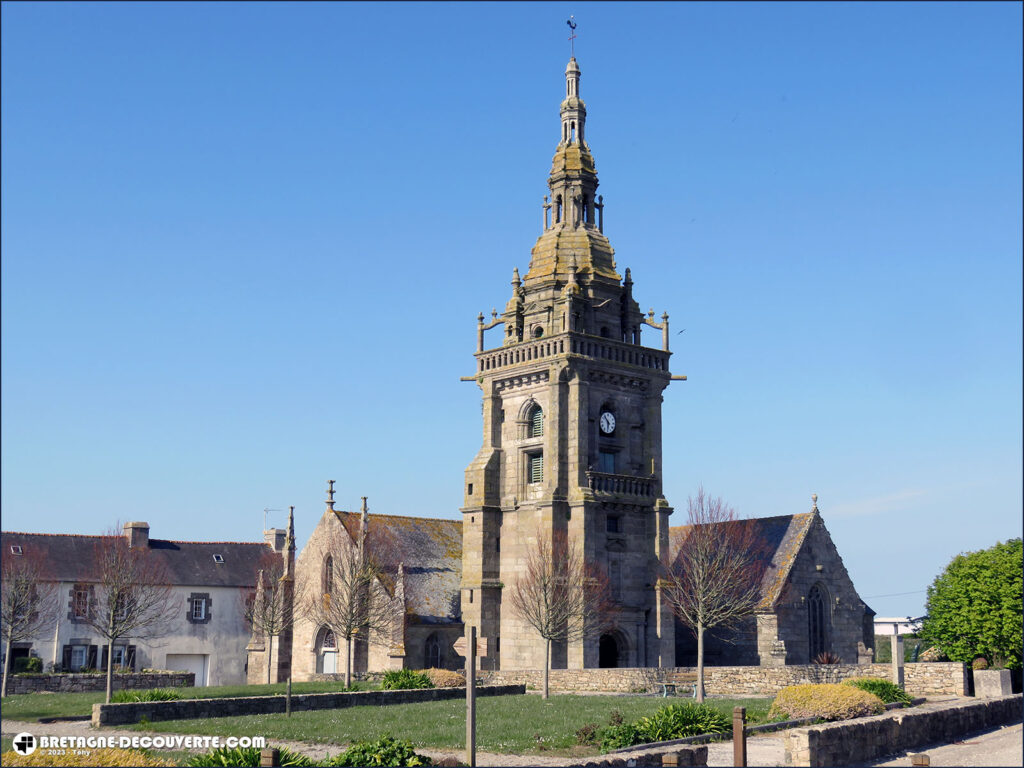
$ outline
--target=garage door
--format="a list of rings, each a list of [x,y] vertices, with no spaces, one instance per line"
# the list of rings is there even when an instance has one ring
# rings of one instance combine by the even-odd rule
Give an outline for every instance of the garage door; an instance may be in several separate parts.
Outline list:
[[[171,670],[195,673],[195,686],[207,686],[207,680],[208,662],[209,656],[202,654],[168,654],[166,660],[166,669]]]

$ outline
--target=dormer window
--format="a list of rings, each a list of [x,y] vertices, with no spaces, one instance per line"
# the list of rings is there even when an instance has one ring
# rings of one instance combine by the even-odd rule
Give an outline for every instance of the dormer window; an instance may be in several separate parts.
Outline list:
[[[11,545],[10,548],[12,555],[23,555],[23,550],[20,545]]]
[[[220,554],[213,554],[213,559],[216,564],[222,564],[224,563],[224,559],[222,555]]]

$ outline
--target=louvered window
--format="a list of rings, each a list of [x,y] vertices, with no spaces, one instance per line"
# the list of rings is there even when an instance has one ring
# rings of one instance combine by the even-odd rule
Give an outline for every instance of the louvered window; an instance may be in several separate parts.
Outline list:
[[[541,437],[544,433],[544,417],[542,409],[538,406],[531,410],[529,426],[529,437]]]
[[[528,456],[528,475],[530,483],[539,483],[543,481],[543,454],[532,454]]]

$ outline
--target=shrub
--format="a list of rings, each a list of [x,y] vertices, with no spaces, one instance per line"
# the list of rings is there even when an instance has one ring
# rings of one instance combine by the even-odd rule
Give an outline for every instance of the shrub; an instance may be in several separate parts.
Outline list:
[[[454,671],[436,668],[432,668],[421,671],[429,678],[434,687],[440,688],[461,687],[466,685],[465,676],[459,673]]]
[[[823,651],[817,655],[812,659],[812,663],[818,665],[826,665],[841,664],[841,658],[836,654],[830,651]]]
[[[353,743],[346,751],[327,760],[323,765],[343,767],[347,766],[375,768],[379,766],[432,766],[431,758],[416,754],[410,741],[398,740],[390,736],[385,736],[373,742],[362,741]]]
[[[730,718],[707,705],[688,702],[684,704],[673,704],[662,707],[650,717],[641,718],[634,725],[644,741],[649,742],[665,741],[707,733],[726,733],[732,728]]]
[[[113,692],[111,699],[112,703],[141,702],[178,700],[182,698],[181,693],[174,689],[166,688],[160,689],[132,690],[121,689]]]
[[[145,768],[160,766],[175,766],[174,762],[154,757],[142,751],[111,748],[85,750],[65,750],[66,754],[62,755],[44,754],[44,750],[38,750],[27,756],[22,756],[11,750],[0,755],[0,764],[7,766],[108,766],[114,768],[125,766],[139,766]],[[89,754],[76,754],[76,752],[87,753]]]
[[[880,713],[884,711],[884,704],[878,696],[853,686],[840,684],[805,684],[784,687],[776,697],[769,712],[769,717],[785,717],[789,719],[808,718],[820,718],[824,720],[840,720]]]
[[[989,665],[987,660],[984,656],[979,656],[973,660],[972,665],[973,670],[984,670],[988,669]]]
[[[576,743],[580,745],[594,745],[597,740],[599,730],[599,726],[595,723],[587,723],[575,732]]]
[[[850,685],[873,694],[887,704],[897,702],[910,704],[912,700],[910,696],[898,686],[890,681],[880,678],[864,677],[846,679],[843,684]]]
[[[426,674],[407,669],[386,671],[382,680],[382,688],[387,690],[404,689],[413,689],[432,688],[434,685]]]
[[[621,711],[617,710],[612,710],[609,714],[609,724],[615,726],[623,724],[624,720]]]
[[[613,725],[603,729],[599,732],[601,753],[605,753],[617,749],[634,745],[641,742],[642,738],[636,727],[632,724],[623,723],[618,725]]]
[[[191,757],[185,764],[186,766],[203,768],[212,767],[230,767],[247,768],[260,766],[261,754],[261,749],[256,747],[240,748],[232,748],[222,747]],[[298,753],[286,748],[279,748],[280,759],[278,765],[295,768],[304,768],[315,765],[313,761]]]

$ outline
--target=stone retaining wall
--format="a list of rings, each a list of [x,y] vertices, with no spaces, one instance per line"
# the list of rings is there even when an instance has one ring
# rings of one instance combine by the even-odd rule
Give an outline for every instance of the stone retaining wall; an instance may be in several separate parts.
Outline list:
[[[134,724],[144,717],[150,721],[206,718],[281,713],[285,712],[285,695],[240,697],[111,704],[93,704],[92,726]],[[292,711],[302,711],[340,708],[352,706],[379,706],[465,698],[467,690],[463,687],[404,690],[389,690],[308,694],[293,694],[291,703]],[[477,697],[525,694],[524,685],[478,686]]]
[[[67,674],[25,674],[11,675],[8,680],[7,694],[19,694],[41,692],[68,693],[106,691],[106,674],[91,674],[69,673]],[[195,673],[171,672],[169,673],[115,673],[113,677],[113,690],[177,687],[194,687]]]
[[[791,665],[776,667],[749,666],[705,667],[705,689],[708,695],[727,696],[773,696],[784,687],[795,684],[837,682],[850,677],[880,677],[891,680],[891,664],[869,664],[865,665]],[[550,671],[549,684],[553,690],[579,692],[592,691],[639,692],[660,692],[657,681],[672,673],[696,673],[696,668],[608,668],[602,669],[558,669]],[[913,696],[967,696],[967,669],[963,663],[911,663],[905,666],[905,690]],[[498,684],[521,683],[538,689],[542,687],[543,670],[501,670],[481,673],[489,682]]]
[[[969,733],[989,729],[1005,723],[1019,722],[1022,717],[1022,695],[1017,695],[998,698],[954,703],[946,707],[924,711],[898,710],[894,713],[792,730],[786,733],[786,765],[797,766],[863,765],[888,755],[933,744],[953,741]]]
[[[628,754],[618,754],[589,758],[584,761],[564,764],[569,768],[616,768],[649,767],[660,768],[664,766],[707,766],[708,750],[707,746],[685,746],[676,745],[642,749],[635,749]]]

